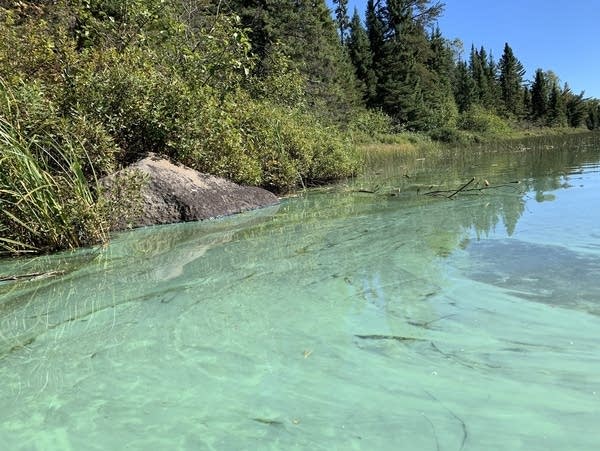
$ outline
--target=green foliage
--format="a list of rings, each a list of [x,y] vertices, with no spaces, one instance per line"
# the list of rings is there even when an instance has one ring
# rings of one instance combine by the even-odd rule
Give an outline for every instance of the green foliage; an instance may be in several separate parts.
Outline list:
[[[459,128],[462,130],[476,132],[491,135],[499,135],[499,136],[508,134],[510,130],[508,123],[497,115],[479,106],[475,106],[461,114],[458,123]]]
[[[516,58],[510,46],[506,43],[504,47],[503,54],[499,62],[499,80],[501,91],[501,98],[505,112],[517,116],[523,115],[523,97],[522,93],[523,89],[522,85],[525,72],[524,68],[520,61]]]
[[[376,76],[373,65],[373,57],[367,32],[361,22],[358,12],[356,9],[350,23],[350,32],[346,42],[348,53],[351,61],[354,67],[357,79],[361,85],[361,90],[363,94],[363,100],[366,105],[374,104],[376,96],[377,82]]]
[[[430,134],[431,139],[442,142],[450,144],[466,144],[472,141],[471,135],[468,134],[461,130],[459,130],[453,127],[443,127],[434,129]]]
[[[546,115],[547,126],[564,127],[567,125],[567,113],[565,100],[563,95],[557,85],[558,84],[554,84],[550,92],[550,93]]]
[[[588,108],[588,112],[586,120],[586,125],[589,130],[600,130],[600,101],[596,100],[593,100],[588,103],[587,108]]]
[[[354,115],[348,125],[348,131],[353,138],[354,141],[361,142],[367,142],[379,140],[383,137],[394,133],[393,121],[389,116],[382,112],[377,110],[363,110]]]
[[[75,247],[103,242],[107,240],[106,207],[101,198],[97,198],[94,184],[89,182],[83,172],[83,163],[79,157],[78,142],[64,142],[47,148],[47,142],[43,145],[35,138],[27,139],[20,132],[19,125],[1,119],[0,127],[0,253],[16,254],[25,252],[54,250]]]
[[[533,120],[537,120],[545,117],[547,113],[549,98],[549,88],[547,77],[542,69],[536,69],[535,76],[531,89],[531,112]]]
[[[582,92],[578,95],[573,94],[567,85],[565,85],[562,94],[565,103],[567,123],[571,127],[576,128],[581,126],[584,122],[586,115],[586,105],[583,97],[584,93]]]

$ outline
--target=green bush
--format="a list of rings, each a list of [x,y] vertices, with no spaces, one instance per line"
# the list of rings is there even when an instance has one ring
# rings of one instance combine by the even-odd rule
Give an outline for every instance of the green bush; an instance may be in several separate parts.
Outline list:
[[[394,129],[391,117],[380,111],[372,110],[362,110],[355,113],[350,119],[348,125],[348,131],[353,136],[356,141],[367,141],[378,140],[380,137],[394,133]]]
[[[474,106],[462,113],[459,119],[458,125],[461,130],[471,131],[485,134],[500,135],[506,134],[510,132],[510,128],[507,122],[495,114],[479,106]]]

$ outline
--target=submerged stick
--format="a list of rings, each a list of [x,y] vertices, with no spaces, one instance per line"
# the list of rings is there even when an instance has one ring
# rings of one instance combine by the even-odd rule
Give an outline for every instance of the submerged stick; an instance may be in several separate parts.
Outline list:
[[[463,420],[450,409],[436,397],[428,391],[424,390],[427,395],[438,403],[453,417],[461,424],[463,434],[461,443],[460,447],[458,451],[462,451],[466,443],[468,436],[468,432],[466,424]]]
[[[0,282],[5,282],[23,280],[27,279],[28,280],[34,280],[42,278],[50,277],[62,275],[66,272],[63,271],[50,271],[46,272],[38,272],[25,274],[15,275],[8,275],[6,276],[0,275]]]
[[[469,181],[454,192],[450,195],[447,197],[450,199],[460,192],[462,191],[475,181],[475,177],[472,177],[470,181]]]
[[[427,341],[419,338],[391,335],[382,335],[374,334],[372,335],[355,335],[355,337],[365,340],[393,340],[401,342],[422,341]]]
[[[502,184],[496,185],[492,185],[486,184],[485,186],[466,189],[466,187],[470,185],[473,182],[474,178],[457,190],[440,190],[430,191],[423,193],[424,195],[437,196],[444,195],[444,197],[451,198],[455,195],[461,192],[467,193],[468,192],[475,192],[473,191],[481,192],[485,190],[502,188],[505,187],[515,187],[512,185],[520,184],[520,181],[514,181]],[[450,195],[446,196],[447,193],[451,193]]]

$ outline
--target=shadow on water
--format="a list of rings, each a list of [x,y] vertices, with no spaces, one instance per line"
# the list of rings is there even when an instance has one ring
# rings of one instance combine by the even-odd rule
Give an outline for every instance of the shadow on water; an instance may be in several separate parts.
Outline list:
[[[557,306],[577,308],[600,316],[600,286],[597,281],[600,274],[600,255],[572,251],[564,247],[523,242],[519,240],[501,239],[503,240],[490,240],[474,243],[469,248],[469,256],[474,261],[469,276],[475,280],[501,287],[522,298],[538,302],[542,302]]]

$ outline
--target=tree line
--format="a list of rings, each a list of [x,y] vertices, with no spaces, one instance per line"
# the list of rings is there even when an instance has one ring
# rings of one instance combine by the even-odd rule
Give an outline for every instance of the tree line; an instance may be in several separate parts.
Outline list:
[[[534,80],[530,83],[524,79],[525,69],[507,42],[499,60],[495,61],[490,51],[472,46],[467,59],[463,59],[461,43],[444,38],[436,23],[444,8],[443,3],[424,0],[367,0],[364,25],[357,10],[350,19],[347,14],[347,0],[334,0],[336,21],[341,43],[350,55],[360,87],[364,104],[370,108],[381,109],[403,127],[414,130],[431,130],[447,127],[477,128],[478,124],[470,122],[486,113],[498,116],[523,126],[578,127],[598,128],[598,100],[584,98],[584,93],[574,94],[566,83],[561,86],[558,77],[551,71],[536,70]]]

